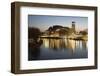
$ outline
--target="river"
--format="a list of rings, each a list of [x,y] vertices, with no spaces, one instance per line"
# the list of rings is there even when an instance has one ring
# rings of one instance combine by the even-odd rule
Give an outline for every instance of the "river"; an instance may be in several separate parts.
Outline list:
[[[41,41],[42,39],[42,44],[38,47],[34,48],[30,47],[29,50],[28,55],[28,59],[29,61],[34,60],[52,60],[55,59],[53,60],[58,59],[77,59],[82,58],[80,59],[87,58],[88,58],[88,50],[87,41],[77,40],[63,39],[54,39],[44,38],[40,38]]]

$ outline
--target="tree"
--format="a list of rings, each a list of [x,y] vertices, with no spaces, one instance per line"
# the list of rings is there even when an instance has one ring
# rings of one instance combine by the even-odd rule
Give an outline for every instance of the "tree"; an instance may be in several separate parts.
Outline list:
[[[40,35],[41,33],[39,29],[37,28],[31,27],[33,28],[28,28],[28,36],[29,38],[33,38],[34,40],[38,40],[37,39]]]
[[[89,34],[86,32],[88,31],[80,31],[80,34],[85,35]]]

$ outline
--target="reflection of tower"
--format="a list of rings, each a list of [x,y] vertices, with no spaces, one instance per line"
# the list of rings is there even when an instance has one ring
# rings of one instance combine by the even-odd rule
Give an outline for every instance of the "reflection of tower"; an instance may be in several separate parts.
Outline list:
[[[72,29],[74,33],[76,32],[75,29],[75,23],[76,22],[72,21]]]

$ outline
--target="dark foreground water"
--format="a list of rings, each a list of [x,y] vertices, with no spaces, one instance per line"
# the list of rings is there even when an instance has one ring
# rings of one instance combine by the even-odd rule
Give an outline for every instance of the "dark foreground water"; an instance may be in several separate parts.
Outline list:
[[[72,59],[87,58],[88,56],[88,50],[86,49],[88,49],[87,45],[87,41],[76,40],[62,39],[53,39],[41,38],[43,39],[39,39],[43,42],[37,47],[38,46],[29,47],[28,54],[28,60],[44,60],[59,59]]]

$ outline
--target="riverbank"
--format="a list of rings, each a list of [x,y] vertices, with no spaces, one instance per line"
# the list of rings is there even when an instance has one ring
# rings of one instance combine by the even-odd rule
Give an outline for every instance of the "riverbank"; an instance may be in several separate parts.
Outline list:
[[[83,40],[87,41],[88,40],[87,36],[77,37],[70,38],[66,37],[68,38],[64,37],[51,37],[47,36],[49,37],[39,37],[42,38],[55,39],[65,39],[78,40]]]

